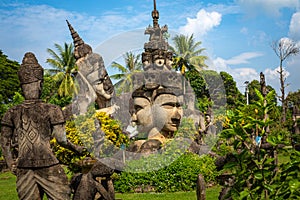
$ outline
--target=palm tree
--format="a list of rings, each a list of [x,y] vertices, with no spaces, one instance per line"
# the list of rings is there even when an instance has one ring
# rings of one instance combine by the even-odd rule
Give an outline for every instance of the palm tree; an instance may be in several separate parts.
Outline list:
[[[57,83],[58,87],[57,93],[61,96],[70,96],[77,93],[78,92],[78,88],[75,82],[74,78],[74,74],[78,70],[76,65],[75,64],[76,60],[73,53],[74,49],[72,43],[68,45],[69,44],[65,43],[64,48],[58,44],[55,44],[55,47],[58,52],[58,53],[51,49],[47,49],[47,51],[51,56],[52,58],[47,59],[46,63],[48,63],[55,68],[47,70],[53,77],[54,81]]]
[[[119,94],[122,92],[129,92],[132,88],[132,74],[136,73],[137,72],[141,72],[142,66],[142,64],[140,60],[140,54],[136,55],[131,52],[127,52],[124,56],[125,66],[122,65],[116,62],[113,62],[111,65],[112,69],[113,68],[119,69],[120,73],[109,76],[113,79],[118,80],[120,80],[114,85],[116,89],[116,93]]]
[[[181,35],[177,35],[173,38],[172,39],[174,43],[175,47],[170,46],[170,50],[174,52],[175,56],[173,64],[176,70],[180,70],[182,74],[184,74],[186,70],[190,70],[194,69],[198,71],[201,71],[204,67],[208,67],[207,66],[204,62],[208,57],[203,55],[199,55],[206,49],[198,47],[201,45],[201,41],[195,42],[195,38],[193,37],[193,33],[191,36],[187,36],[180,34]]]

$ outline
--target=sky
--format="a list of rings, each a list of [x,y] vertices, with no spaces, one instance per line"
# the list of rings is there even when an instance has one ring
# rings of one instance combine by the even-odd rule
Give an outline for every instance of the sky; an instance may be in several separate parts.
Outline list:
[[[266,83],[274,87],[279,95],[279,76],[277,72],[279,64],[279,59],[271,47],[272,43],[286,37],[300,45],[300,0],[221,0],[217,1],[185,0],[156,0],[157,8],[160,14],[159,22],[160,26],[168,25],[170,36],[169,42],[172,46],[172,37],[177,34],[194,35],[197,41],[202,41],[201,48],[205,48],[203,54],[209,57],[206,63],[210,69],[218,71],[225,71],[232,75],[242,93],[245,89],[245,81],[259,80],[259,73],[263,72],[266,77]],[[151,13],[153,9],[153,0],[88,0],[84,1],[64,0],[0,0],[0,49],[9,59],[21,62],[25,53],[29,51],[34,53],[42,66],[46,68],[51,67],[45,62],[49,55],[46,48],[55,49],[54,44],[72,43],[72,39],[65,20],[69,21],[84,41],[92,47],[94,52],[98,53],[103,57],[109,76],[117,72],[109,68],[111,62],[121,60],[123,54],[129,51],[137,52],[142,51],[144,43],[148,41],[148,36],[143,34],[145,29],[152,21]],[[299,75],[300,63],[300,55],[289,57],[283,64],[287,77],[285,82],[289,85],[286,90],[296,92],[300,87]]]

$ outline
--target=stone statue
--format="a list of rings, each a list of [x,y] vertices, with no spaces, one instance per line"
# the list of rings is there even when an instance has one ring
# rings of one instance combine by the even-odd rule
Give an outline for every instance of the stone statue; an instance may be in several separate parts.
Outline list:
[[[166,42],[164,38],[164,34],[168,32],[168,28],[165,24],[161,29],[158,23],[159,15],[158,9],[157,11],[156,8],[156,1],[154,0],[154,10],[152,11],[153,25],[146,28],[145,33],[150,35],[149,40],[149,42],[145,43],[144,46],[145,52],[142,53],[142,57],[143,67],[145,71],[152,70],[170,70],[172,67],[172,59],[173,53],[169,51],[168,50],[168,46],[169,48],[168,42]]]
[[[205,134],[208,135],[216,135],[216,128],[212,121],[211,116],[212,115],[206,114],[205,119],[206,125]]]
[[[1,122],[1,145],[3,154],[9,168],[17,177],[17,190],[19,198],[23,200],[42,199],[45,193],[49,199],[62,200],[70,199],[70,191],[67,178],[62,167],[60,166],[58,161],[52,151],[50,145],[50,139],[54,136],[60,145],[76,152],[81,153],[85,148],[77,146],[69,142],[66,137],[64,126],[65,120],[61,108],[51,104],[44,103],[40,98],[43,81],[43,69],[39,64],[34,54],[29,52],[25,54],[18,74],[25,100],[22,104],[13,107],[6,112]]]
[[[115,104],[111,106],[111,101],[114,94],[114,88],[111,80],[105,68],[103,59],[100,55],[92,52],[92,48],[87,44],[86,45],[73,28],[67,20],[67,22],[73,41],[75,47],[74,54],[78,68],[78,72],[76,77],[79,87],[79,92],[76,96],[75,101],[71,104],[72,114],[80,115],[87,113],[88,107],[96,103],[98,110],[96,111],[104,112],[109,115],[113,115],[118,108]],[[93,134],[95,150],[95,158],[89,158],[91,161],[85,163],[92,163],[89,170],[73,177],[72,185],[73,193],[73,200],[86,200],[95,199],[98,194],[102,197],[99,199],[111,200],[115,199],[114,189],[112,180],[110,177],[114,172],[116,168],[122,168],[122,163],[116,161],[112,158],[109,162],[102,163],[100,157],[99,153],[105,139],[105,133],[100,129],[102,124],[95,118],[95,124],[96,130]],[[116,162],[121,167],[115,167]],[[84,163],[83,168],[88,167]]]
[[[205,117],[205,124],[204,128],[200,128],[199,131],[199,138],[196,138],[197,143],[199,144],[203,144],[205,143],[204,139],[206,138],[204,137],[210,136],[208,137],[212,136],[216,136],[217,132],[216,126],[214,125],[212,121],[211,116],[210,114],[206,114]]]
[[[144,72],[136,73],[132,75],[133,88],[130,113],[131,113],[132,124],[128,126],[127,130],[129,131],[131,136],[139,139],[131,146],[130,151],[144,153],[157,150],[170,139],[174,139],[174,134],[178,129],[184,114],[188,118],[193,118],[198,125],[199,118],[195,109],[195,96],[193,90],[190,85],[180,73],[172,71],[173,52],[169,51],[169,45],[163,36],[169,30],[166,25],[161,28],[158,23],[159,13],[156,9],[156,1],[154,0],[154,9],[152,12],[153,26],[146,27],[145,34],[150,34],[149,41],[144,44],[144,51],[142,54],[142,60]],[[185,109],[182,108],[184,104]]]
[[[145,139],[143,142],[139,141],[135,144],[139,146],[134,148],[144,154],[145,149],[158,149],[160,145],[166,142],[166,140],[174,137],[174,133],[178,128],[180,124],[181,119],[183,115],[183,111],[181,105],[177,96],[172,89],[168,88],[164,88],[159,85],[145,85],[140,88],[136,90],[132,93],[132,119],[133,125],[136,125],[138,134],[140,134],[137,137]]]
[[[78,72],[76,76],[76,79],[80,88],[75,101],[72,103],[73,114],[84,114],[87,112],[87,108],[93,103],[96,103],[99,109],[103,109],[102,111],[110,114],[114,112],[116,108],[115,106],[111,106],[111,98],[113,97],[114,89],[112,82],[105,68],[103,59],[100,55],[92,52],[92,48],[82,40],[78,34],[67,20],[68,26],[72,36],[74,45],[74,55],[76,59],[76,64],[78,67]]]
[[[73,200],[89,200],[96,199],[113,200],[115,199],[115,195],[113,183],[111,176],[114,172],[114,170],[102,163],[96,160],[92,160],[88,158],[83,160],[85,167],[90,164],[90,168],[86,173],[82,173],[75,175],[72,179],[71,183],[71,187],[74,191]],[[102,197],[100,198],[96,198],[97,195]]]

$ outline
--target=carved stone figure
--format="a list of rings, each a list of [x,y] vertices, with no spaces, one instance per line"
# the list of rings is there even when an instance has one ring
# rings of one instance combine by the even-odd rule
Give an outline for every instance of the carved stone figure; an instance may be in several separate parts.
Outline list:
[[[76,79],[80,88],[75,101],[72,105],[73,113],[83,114],[87,112],[87,108],[93,103],[97,104],[99,109],[104,109],[103,111],[109,114],[114,112],[115,107],[111,107],[111,99],[113,95],[114,90],[112,82],[105,68],[103,59],[100,55],[92,52],[92,48],[82,40],[78,34],[71,25],[67,20],[67,23],[72,37],[75,48],[74,51],[74,55],[76,59],[76,64],[78,67],[78,71]]]
[[[113,183],[111,176],[114,172],[114,170],[107,166],[96,160],[83,160],[86,162],[92,162],[91,165],[91,169],[90,169],[85,173],[81,173],[73,177],[71,182],[71,186],[74,191],[73,200],[94,200],[98,192],[101,197],[100,199],[110,200],[114,200],[115,199],[115,195]],[[83,163],[83,165],[87,165],[87,163]]]
[[[210,137],[211,136],[216,136],[217,132],[216,126],[214,125],[212,121],[211,116],[210,114],[206,114],[205,117],[205,126],[201,128],[200,126],[199,131],[199,136],[200,137],[196,138],[196,142],[199,144],[203,144],[205,143],[204,138],[208,136]]]
[[[173,53],[168,50],[169,45],[164,36],[169,29],[166,25],[161,28],[158,23],[159,13],[156,9],[156,1],[154,0],[154,9],[152,12],[153,26],[146,27],[145,34],[150,34],[149,41],[144,44],[144,51],[142,54],[142,59],[144,72],[132,74],[133,89],[131,105],[132,109],[130,110],[132,123],[127,130],[132,133],[130,135],[140,139],[134,142],[133,146],[129,150],[142,153],[154,151],[156,150],[169,139],[174,138],[174,132],[177,131],[184,113],[186,114],[185,117],[192,117],[197,126],[199,122],[199,113],[195,109],[195,96],[193,90],[190,85],[180,73],[171,71],[172,65]],[[185,109],[182,108],[184,104]],[[136,129],[132,128],[136,126]]]
[[[17,176],[17,189],[19,198],[23,200],[41,199],[45,193],[50,199],[61,200],[69,199],[70,191],[67,178],[62,167],[60,166],[58,161],[52,151],[50,145],[50,139],[54,136],[59,144],[74,151],[79,153],[83,151],[83,147],[74,145],[67,140],[64,127],[64,117],[60,107],[50,104],[44,103],[40,98],[43,81],[43,69],[39,64],[34,54],[29,52],[25,54],[18,74],[25,99],[23,103],[8,110],[5,114],[1,122],[1,142],[2,152],[10,170]]]
[[[133,109],[132,114],[132,121],[137,127],[138,137],[146,139],[143,143],[139,142],[135,144],[141,147],[140,151],[143,153],[145,152],[144,148],[149,149],[153,149],[157,148],[167,140],[173,137],[175,132],[178,128],[180,124],[181,119],[183,115],[183,111],[181,105],[177,96],[173,90],[169,88],[165,88],[156,84],[151,85],[145,85],[133,92],[132,97],[132,105]],[[158,142],[153,141],[157,140]]]
[[[153,25],[154,26],[150,26],[145,30],[145,34],[149,34],[150,35],[149,40],[149,42],[145,43],[144,46],[145,52],[142,53],[142,57],[143,67],[145,71],[152,70],[170,70],[172,66],[172,59],[173,53],[168,51],[168,42],[165,41],[164,36],[168,31],[168,29],[167,25],[164,25],[161,29],[158,23],[159,16],[159,12],[156,9],[156,1],[154,0],[154,10],[152,11]]]
[[[92,48],[87,44],[86,45],[73,28],[69,22],[67,21],[69,29],[71,33],[75,47],[74,51],[74,55],[76,59],[76,64],[78,67],[78,72],[76,79],[80,88],[75,100],[72,105],[73,114],[85,114],[90,106],[96,103],[100,111],[105,112],[110,115],[116,112],[117,106],[115,105],[111,106],[111,102],[114,92],[114,88],[111,80],[105,68],[103,59],[100,55],[92,52]],[[72,185],[74,194],[73,197],[74,200],[85,200],[95,199],[97,194],[101,195],[100,199],[111,200],[115,199],[113,183],[110,177],[114,172],[114,169],[118,168],[115,166],[114,159],[110,159],[113,160],[104,164],[97,160],[92,160],[95,162],[92,165],[91,169],[73,178],[74,180]],[[100,159],[99,151],[104,141],[105,135],[100,129],[101,125],[98,120],[95,120],[95,124],[96,130],[93,134],[95,149],[95,158]],[[119,168],[122,168],[118,162]]]

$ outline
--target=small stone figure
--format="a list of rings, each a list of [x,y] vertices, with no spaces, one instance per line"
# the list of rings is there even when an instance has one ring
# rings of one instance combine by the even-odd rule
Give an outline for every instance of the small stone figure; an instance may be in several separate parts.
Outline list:
[[[68,181],[63,169],[59,164],[59,162],[51,150],[50,143],[51,138],[55,137],[58,143],[63,146],[78,153],[82,152],[84,148],[70,143],[66,138],[64,126],[65,120],[61,108],[55,105],[44,103],[40,98],[43,81],[43,69],[39,64],[34,54],[29,52],[25,54],[18,74],[25,99],[23,103],[8,110],[5,114],[1,122],[1,138],[0,143],[2,148],[2,152],[9,168],[17,177],[17,190],[19,198],[23,200],[35,200],[42,199],[45,193],[49,199],[62,200],[70,199],[70,191]]]
[[[205,125],[204,127],[200,126],[199,130],[199,134],[196,138],[196,142],[199,144],[203,144],[205,143],[204,139],[206,138],[204,137],[211,136],[216,136],[217,132],[216,127],[213,123],[211,119],[211,115],[210,114],[206,114],[205,117]]]
[[[211,115],[207,114],[205,117],[206,126],[205,130],[205,134],[208,135],[216,135],[216,128],[211,119]]]

